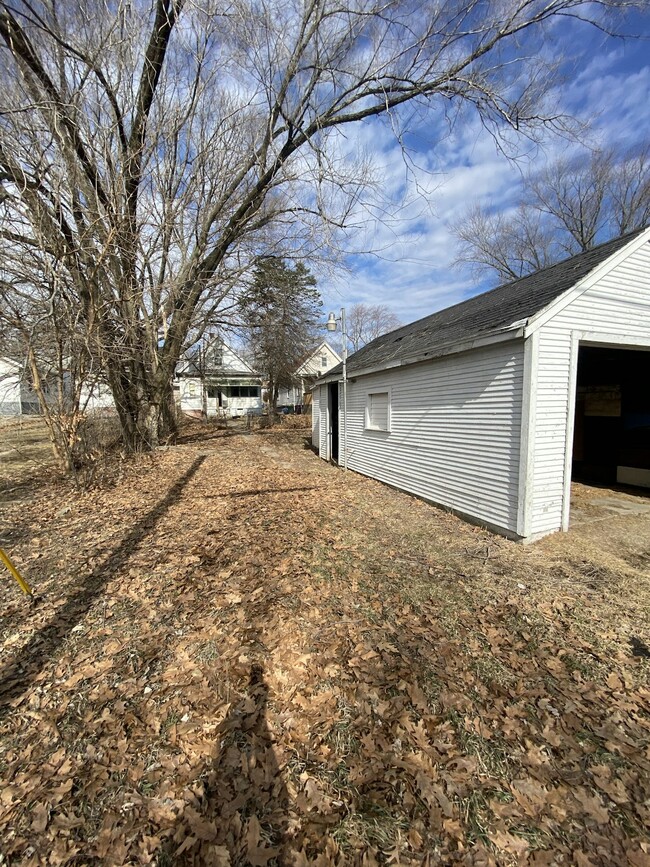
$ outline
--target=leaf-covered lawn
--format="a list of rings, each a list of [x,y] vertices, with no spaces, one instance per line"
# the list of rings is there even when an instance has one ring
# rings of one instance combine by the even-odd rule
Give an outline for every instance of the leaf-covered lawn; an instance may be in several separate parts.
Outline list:
[[[81,494],[60,485],[40,485],[33,498],[5,506],[0,535],[42,598],[32,607],[6,577],[2,584],[2,678],[0,697],[0,850],[7,864],[307,865],[354,864],[650,864],[650,753],[648,629],[650,515],[627,516],[590,524],[523,548],[368,479],[327,466],[304,447],[304,432],[198,436],[128,467],[114,486]]]

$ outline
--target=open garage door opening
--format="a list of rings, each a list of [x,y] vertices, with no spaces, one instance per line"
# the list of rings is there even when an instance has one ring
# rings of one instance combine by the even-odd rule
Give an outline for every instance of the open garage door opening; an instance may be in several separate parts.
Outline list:
[[[328,394],[329,438],[330,442],[329,453],[330,459],[338,463],[339,453],[339,405],[338,382],[333,382],[328,385]]]
[[[617,348],[601,346],[579,345],[572,469],[572,478],[583,483],[609,486],[621,484],[650,488],[650,351]]]

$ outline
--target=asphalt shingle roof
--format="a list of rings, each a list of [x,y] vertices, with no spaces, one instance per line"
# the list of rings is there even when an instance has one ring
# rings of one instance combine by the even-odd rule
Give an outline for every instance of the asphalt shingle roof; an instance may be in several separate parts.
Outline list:
[[[529,319],[569,289],[645,229],[639,229],[512,282],[503,285],[399,328],[370,342],[348,358],[348,375],[358,371],[397,364],[411,357],[420,355],[496,333],[520,321]],[[328,372],[328,377],[341,372],[342,368],[340,364]]]

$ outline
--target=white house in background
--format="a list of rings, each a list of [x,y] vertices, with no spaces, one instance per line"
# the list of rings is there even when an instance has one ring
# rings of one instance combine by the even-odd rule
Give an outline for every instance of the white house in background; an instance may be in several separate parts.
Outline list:
[[[174,387],[181,410],[188,415],[199,417],[236,417],[260,413],[262,409],[261,379],[245,361],[220,338],[215,337],[206,346],[188,353],[177,366]]]
[[[115,410],[115,405],[112,393],[107,383],[99,381],[95,381],[92,385],[84,384],[81,389],[80,398],[80,406],[82,411],[90,413],[105,413]]]
[[[39,406],[37,397],[26,381],[23,367],[17,361],[4,357],[0,357],[0,416],[35,415],[39,413]]]
[[[0,416],[40,415],[40,407],[37,395],[29,385],[24,368],[20,363],[5,357],[0,357]],[[82,411],[90,413],[114,409],[113,397],[107,385],[96,381],[93,385],[84,384],[81,389],[80,404]],[[57,399],[57,389],[51,378],[47,381],[43,381],[42,386],[48,405],[55,406]],[[70,393],[69,379],[65,378],[64,384],[68,394]]]
[[[306,404],[311,398],[310,391],[315,381],[342,361],[341,356],[324,340],[313,350],[307,356],[294,373],[294,385],[290,388],[280,388],[278,395],[278,406],[292,406]]]
[[[569,526],[571,479],[650,486],[650,228],[630,234],[400,328],[371,342],[348,359],[347,416],[344,420],[340,367],[319,380],[313,390],[313,443],[322,458],[342,461],[343,429],[347,426],[347,467],[437,503],[512,538],[529,540]]]

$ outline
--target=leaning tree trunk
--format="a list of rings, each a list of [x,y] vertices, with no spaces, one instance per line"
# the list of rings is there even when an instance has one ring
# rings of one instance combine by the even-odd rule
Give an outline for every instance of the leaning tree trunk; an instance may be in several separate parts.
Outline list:
[[[42,417],[46,425],[55,458],[60,470],[66,474],[71,474],[74,470],[73,448],[76,438],[77,429],[81,421],[78,404],[72,408],[72,412],[65,412],[66,408],[61,401],[57,406],[51,407],[42,382],[33,346],[27,345],[27,361],[30,371],[32,388],[37,397]]]

